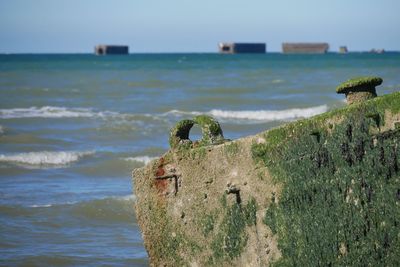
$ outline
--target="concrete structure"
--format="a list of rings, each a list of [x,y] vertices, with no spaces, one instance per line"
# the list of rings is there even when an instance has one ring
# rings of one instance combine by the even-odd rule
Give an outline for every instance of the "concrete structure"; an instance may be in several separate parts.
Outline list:
[[[116,45],[98,45],[96,46],[95,47],[95,54],[98,55],[124,55],[129,54],[129,48],[128,46]]]
[[[368,52],[376,54],[381,54],[385,53],[385,50],[383,49],[372,49]]]
[[[255,266],[399,266],[400,170],[400,91],[329,112],[315,117],[294,122],[251,136],[231,141],[224,138],[221,127],[216,120],[203,115],[181,121],[169,132],[171,150],[132,173],[136,198],[135,205],[137,222],[141,228],[145,247],[149,255],[149,266]],[[202,128],[202,140],[189,140],[189,130],[196,124]]]
[[[225,54],[229,54],[248,53],[266,53],[266,44],[264,43],[220,43],[219,46],[219,52]]]
[[[370,99],[377,97],[377,95],[375,87],[383,83],[383,79],[379,77],[366,76],[364,77],[359,77],[348,80],[340,85],[336,89],[337,94],[345,94],[347,103],[350,104],[363,102]]]
[[[282,45],[282,49],[283,53],[290,53],[309,54],[323,54],[328,52],[329,48],[329,44],[327,43],[283,43]]]
[[[339,51],[339,53],[345,54],[343,53],[348,53],[348,51],[347,46],[340,46]]]

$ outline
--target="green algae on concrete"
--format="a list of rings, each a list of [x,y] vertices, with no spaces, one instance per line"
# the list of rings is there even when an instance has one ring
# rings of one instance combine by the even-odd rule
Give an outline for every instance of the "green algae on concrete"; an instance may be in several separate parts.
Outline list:
[[[395,93],[325,113],[312,118],[295,122],[252,136],[215,146],[189,146],[187,150],[170,150],[162,158],[134,171],[137,220],[143,232],[144,243],[148,252],[151,266],[338,266],[400,266],[400,149],[400,93]],[[163,177],[176,177],[162,180],[157,175],[161,169],[166,171]],[[164,194],[171,191],[175,194]]]
[[[227,156],[233,156],[237,154],[238,152],[239,154],[240,149],[239,144],[236,142],[230,142],[228,143],[224,146],[224,150]]]
[[[361,102],[370,99],[375,98],[377,95],[375,87],[379,85],[383,82],[382,78],[378,77],[372,77],[366,76],[368,77],[361,77],[353,78],[344,82],[335,89],[338,94],[345,94],[348,105],[349,104]]]
[[[201,128],[202,132],[202,138],[197,142],[195,142],[195,146],[205,146],[219,144],[223,143],[225,139],[224,139],[222,130],[218,122],[213,117],[206,115],[200,115],[191,120],[186,119],[178,122],[170,131],[169,143],[172,149],[181,148],[190,148],[193,146],[193,142],[189,138],[189,133],[194,124],[198,124]]]
[[[368,76],[364,77],[358,77],[350,79],[344,82],[336,88],[336,92],[339,93],[345,93],[348,91],[358,87],[374,87],[379,85],[383,82],[382,78],[378,77],[371,76]]]
[[[152,212],[148,213],[147,231],[146,232],[147,238],[151,241],[146,244],[148,248],[149,255],[152,259],[153,263],[152,264],[156,266],[161,266],[161,263],[170,261],[171,265],[180,266],[185,262],[179,251],[185,250],[189,240],[173,225],[171,220],[166,219],[168,216],[165,205],[161,204],[152,203],[148,206],[152,208]],[[194,242],[191,239],[190,242]]]
[[[215,217],[217,217],[213,214],[208,214],[210,215],[206,215],[201,222],[202,229],[204,236],[208,237],[208,234],[214,230],[215,222]]]
[[[226,203],[226,195],[224,194],[221,201],[223,203],[224,211],[224,216],[219,226],[219,231],[211,243],[211,248],[213,252],[213,257],[209,259],[213,266],[224,260],[229,261],[239,257],[247,243],[248,237],[245,231],[246,226],[252,226],[256,224],[256,218],[257,204],[254,198],[251,198],[246,205],[242,205],[242,203],[233,203],[230,207]]]
[[[203,145],[209,145],[222,143],[224,140],[224,138],[222,130],[218,122],[213,117],[206,115],[199,115],[194,118],[193,121],[199,125],[201,127],[202,131],[202,138],[199,142]]]
[[[386,104],[394,99],[398,101],[396,105],[400,105],[400,93],[361,104],[354,107],[328,113],[310,120],[302,121],[269,131],[266,135],[281,138],[270,143],[260,144],[253,144],[254,157],[259,159],[268,167],[277,183],[281,183],[283,189],[277,203],[273,203],[265,212],[264,221],[278,237],[278,241],[283,257],[273,265],[280,266],[313,266],[317,265],[330,266],[347,266],[357,264],[361,266],[399,266],[400,262],[400,207],[400,150],[399,146],[400,131],[394,127],[384,132],[377,128],[375,121],[364,114],[378,114],[383,117],[388,111]],[[327,118],[336,118],[337,122],[331,131],[327,126]],[[319,141],[311,137],[317,130],[312,130],[309,136],[310,129],[319,129],[320,135]],[[392,124],[388,119],[385,123]]]
[[[186,150],[170,150],[159,159],[141,168],[134,171],[135,192],[137,199],[135,206],[138,224],[142,230],[145,247],[149,253],[150,266],[242,266],[246,264],[255,265],[251,262],[258,262],[265,266],[269,259],[257,254],[259,247],[265,247],[272,237],[259,239],[256,233],[268,232],[268,227],[262,224],[262,216],[265,205],[263,196],[273,189],[268,182],[258,185],[255,192],[253,185],[258,179],[257,174],[259,170],[253,170],[250,148],[251,138],[215,146],[197,147]],[[275,244],[268,243],[271,257],[276,259],[279,255]],[[176,249],[170,256],[164,253],[163,247]],[[221,164],[222,159],[235,165]],[[228,193],[229,189],[235,188],[234,192]]]
[[[189,139],[189,133],[191,129],[195,123],[193,120],[189,120],[185,119],[187,120],[182,120],[177,123],[174,128],[172,128],[170,132],[169,143],[172,149],[173,148],[177,148],[179,144],[180,145],[184,144],[185,142],[191,144],[191,142]]]

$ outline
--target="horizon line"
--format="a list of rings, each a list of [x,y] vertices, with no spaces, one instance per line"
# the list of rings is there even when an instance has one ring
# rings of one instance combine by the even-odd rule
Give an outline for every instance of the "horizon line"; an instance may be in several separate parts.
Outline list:
[[[341,51],[329,51],[325,53],[285,53],[281,51],[267,51],[264,53],[257,53],[257,55],[268,54],[282,54],[291,55],[300,54],[307,55],[307,54],[311,55],[338,54],[362,53],[376,54],[395,53],[400,53],[400,50],[386,50],[382,53],[376,53],[370,50],[359,50],[349,51],[345,53],[339,52]],[[0,52],[0,55],[68,55],[66,54],[73,55],[97,55],[93,52]],[[202,52],[196,51],[187,52],[179,51],[174,52],[168,51],[163,52],[130,52],[125,55],[148,54],[223,54],[217,51],[213,52],[207,51]],[[238,53],[241,54],[256,54],[254,53]],[[118,56],[124,56],[123,54]],[[230,55],[236,55],[235,53]]]

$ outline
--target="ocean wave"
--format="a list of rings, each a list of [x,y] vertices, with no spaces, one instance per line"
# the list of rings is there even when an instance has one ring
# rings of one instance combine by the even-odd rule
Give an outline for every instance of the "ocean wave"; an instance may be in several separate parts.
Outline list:
[[[28,118],[75,118],[82,117],[84,118],[114,116],[119,114],[117,113],[108,111],[100,112],[96,112],[89,108],[69,108],[63,107],[45,106],[43,107],[17,108],[11,109],[0,109],[0,118],[3,119]]]
[[[304,108],[290,109],[278,111],[269,110],[249,111],[234,111],[214,110],[210,111],[210,114],[218,118],[227,119],[244,119],[265,121],[290,120],[301,118],[306,118],[310,117],[326,112],[329,108],[325,105],[314,107],[308,108]]]
[[[129,194],[131,195],[119,196],[114,196],[110,198],[117,200],[118,201],[126,201],[131,202],[136,200],[136,196],[133,194]]]
[[[75,118],[88,118],[108,120],[108,121],[112,127],[118,127],[127,130],[126,125],[138,124],[140,126],[152,120],[165,120],[164,116],[158,114],[122,113],[111,111],[100,111],[90,108],[73,108],[49,106],[42,107],[19,108],[9,109],[0,109],[0,119],[11,119],[34,118],[52,119]]]
[[[101,223],[108,222],[124,222],[131,223],[135,222],[135,218],[133,206],[136,198],[134,194],[119,196],[111,196],[100,198],[86,200],[63,202],[65,203],[41,203],[24,206],[20,205],[0,205],[0,213],[6,216],[36,215],[45,216],[53,216],[56,214],[61,214],[73,220],[77,219],[81,223],[82,219],[101,222]]]
[[[146,165],[147,164],[151,161],[158,158],[158,157],[142,156],[138,156],[136,157],[132,157],[122,158],[126,161],[132,161],[142,163]]]
[[[60,166],[64,166],[77,161],[82,157],[94,154],[96,152],[90,151],[85,151],[81,152],[77,151],[62,151],[58,152],[44,151],[39,152],[31,152],[15,154],[8,155],[0,154],[0,162],[3,162],[19,164],[31,166],[51,166],[55,167]]]
[[[117,196],[110,196],[101,198],[97,198],[90,200],[75,201],[71,201],[60,203],[55,203],[37,204],[33,204],[28,206],[28,207],[33,208],[48,208],[60,206],[85,205],[92,203],[98,203],[96,204],[103,203],[107,203],[111,202],[120,203],[129,202],[133,202],[136,200],[136,196],[133,194],[129,194],[131,195]]]
[[[194,116],[204,114],[210,115],[222,121],[241,122],[260,122],[283,121],[288,121],[297,119],[302,118],[306,118],[314,116],[328,111],[328,105],[321,105],[308,108],[298,108],[282,110],[258,110],[254,111],[248,110],[237,111],[227,110],[214,109],[207,112],[202,113],[197,111],[188,112],[177,110],[172,110],[164,114],[171,115],[179,116],[190,115]]]
[[[80,222],[81,220],[97,221],[103,223],[117,222],[118,223],[124,222],[129,223],[135,222],[135,218],[133,206],[136,197],[132,194],[131,195],[121,196],[112,196],[103,198],[81,201],[73,203],[57,204],[46,207],[38,208],[47,210],[49,212],[58,212],[63,214],[67,213],[73,218],[78,218]]]
[[[165,117],[173,115],[174,116],[181,116],[190,115],[195,116],[203,114],[206,114],[207,112],[190,111],[188,111],[174,110],[170,110],[170,111],[164,113],[161,115]]]
[[[33,204],[35,205],[31,205],[28,207],[35,208],[46,208],[51,207],[55,204]],[[73,204],[72,202],[71,204]]]
[[[132,123],[132,121],[139,123],[149,122],[149,120],[168,121],[173,117],[190,116],[195,116],[204,114],[213,116],[222,121],[228,121],[234,123],[241,123],[245,122],[250,123],[255,122],[288,121],[300,118],[306,118],[328,111],[328,105],[322,105],[306,108],[296,108],[281,110],[239,110],[239,111],[215,109],[206,112],[173,110],[164,113],[154,114],[139,114],[121,113],[109,111],[100,111],[96,112],[90,108],[72,108],[47,106],[38,108],[39,107],[8,109],[0,109],[0,119],[25,118],[76,118],[80,117],[85,118],[100,118],[107,119],[111,118],[113,123],[116,125],[123,123]]]
[[[58,205],[46,209],[55,209],[60,211],[64,213],[65,211],[71,215],[72,217],[79,218],[79,221],[85,220],[101,222],[102,223],[112,223],[114,222],[119,223],[123,222],[127,223],[131,223],[135,222],[134,206],[135,196],[133,195],[129,195],[125,196],[112,196],[99,199],[94,199],[85,201],[81,201],[71,205]]]
[[[284,82],[284,80],[280,79],[275,79],[271,81],[271,83],[276,84]]]

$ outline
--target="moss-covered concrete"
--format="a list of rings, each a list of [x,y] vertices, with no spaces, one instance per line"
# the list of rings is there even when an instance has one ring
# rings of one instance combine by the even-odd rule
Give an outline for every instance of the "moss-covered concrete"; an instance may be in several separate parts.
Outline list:
[[[361,88],[365,87],[368,88],[372,87],[374,88],[379,85],[383,83],[383,79],[379,77],[369,76],[365,76],[367,77],[358,77],[350,79],[344,82],[337,87],[336,90],[337,93],[345,93],[350,90],[353,90],[357,88]]]
[[[210,145],[180,150],[170,150],[161,158],[134,172],[137,220],[143,232],[144,241],[152,266],[383,266],[400,266],[400,146],[400,93],[394,93],[359,104],[355,104],[308,119],[295,122],[249,137],[217,145]]]
[[[261,160],[270,171],[276,183],[282,184],[282,190],[278,200],[266,210],[264,221],[278,237],[278,243],[283,257],[274,264],[280,266],[312,266],[316,265],[333,266],[398,266],[400,262],[400,233],[399,229],[400,217],[400,160],[400,131],[395,128],[395,122],[400,119],[399,114],[391,113],[400,109],[400,94],[399,93],[338,111],[331,112],[307,121],[301,121],[266,133],[264,139],[273,141],[252,146],[255,159]],[[327,119],[337,121],[331,129]]]
[[[191,120],[187,119],[179,121],[170,131],[169,144],[172,149],[188,149],[197,147],[202,146],[206,146],[211,145],[220,144],[226,141],[223,136],[223,132],[218,122],[213,117],[206,115],[198,115]],[[202,139],[194,142],[189,139],[189,135],[190,131],[194,124],[198,124],[201,128],[202,132]]]
[[[180,121],[176,124],[174,128],[172,128],[170,132],[169,143],[171,148],[176,148],[180,145],[191,145],[192,143],[189,138],[189,133],[195,122],[192,120],[185,119]]]
[[[348,104],[359,103],[363,102],[370,99],[375,98],[377,95],[375,86],[382,84],[383,79],[379,77],[371,77],[368,76],[364,77],[360,77],[351,79],[344,82],[336,88],[336,92],[340,94],[346,94],[346,100]]]

